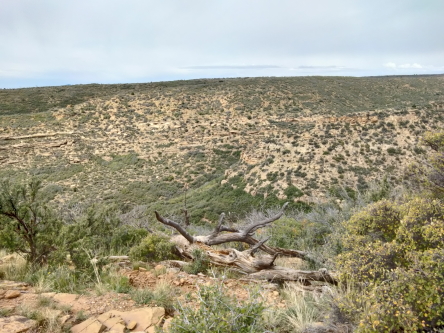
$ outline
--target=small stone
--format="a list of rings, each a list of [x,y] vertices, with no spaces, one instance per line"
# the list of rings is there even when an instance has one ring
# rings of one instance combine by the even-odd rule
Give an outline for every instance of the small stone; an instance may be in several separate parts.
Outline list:
[[[20,291],[14,290],[9,290],[4,294],[4,298],[9,299],[11,299],[19,297],[21,295]]]
[[[279,297],[279,292],[278,291],[274,291],[272,292],[273,296],[277,297],[278,295]]]
[[[137,326],[137,322],[135,321],[131,321],[127,324],[127,328],[130,330],[132,330]]]
[[[147,269],[143,267],[139,267],[138,270],[141,271],[147,271]]]

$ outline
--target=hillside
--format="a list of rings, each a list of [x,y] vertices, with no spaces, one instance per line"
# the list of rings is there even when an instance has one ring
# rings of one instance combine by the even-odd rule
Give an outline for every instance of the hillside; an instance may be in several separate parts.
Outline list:
[[[248,205],[259,206],[275,204],[279,200],[301,201],[298,207],[306,207],[306,203],[320,200],[337,186],[349,187],[349,191],[365,189],[369,182],[380,179],[387,173],[395,183],[402,181],[402,169],[411,162],[421,158],[425,151],[418,140],[425,131],[444,128],[444,75],[430,76],[376,77],[361,78],[335,77],[255,78],[198,80],[140,84],[88,85],[0,90],[0,178],[36,176],[50,185],[47,195],[57,207],[70,207],[75,204],[98,202],[116,204],[124,214],[139,204],[151,211],[155,208],[178,215],[186,202],[195,222],[213,220],[223,209],[237,212],[249,210]]]

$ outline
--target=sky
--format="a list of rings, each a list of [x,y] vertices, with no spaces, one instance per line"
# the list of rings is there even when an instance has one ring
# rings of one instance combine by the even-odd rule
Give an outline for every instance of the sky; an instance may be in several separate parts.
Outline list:
[[[444,74],[444,0],[194,0],[0,0],[0,88],[13,88],[95,83],[126,83],[164,81],[205,78],[331,75],[338,76],[361,76],[427,74]]]

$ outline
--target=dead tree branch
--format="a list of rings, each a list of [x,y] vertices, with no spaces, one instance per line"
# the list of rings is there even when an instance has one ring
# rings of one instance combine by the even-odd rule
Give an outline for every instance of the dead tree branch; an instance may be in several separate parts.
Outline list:
[[[252,279],[267,280],[278,282],[289,281],[298,281],[303,282],[307,285],[310,285],[310,281],[318,281],[330,283],[336,283],[336,279],[325,270],[317,271],[301,271],[273,265],[279,255],[299,258],[305,260],[313,261],[306,252],[290,249],[276,248],[265,245],[269,238],[260,241],[254,238],[255,231],[268,225],[277,220],[283,215],[288,203],[285,203],[278,213],[261,221],[252,222],[241,230],[222,226],[225,215],[221,214],[218,222],[213,232],[208,235],[204,235],[192,236],[178,223],[163,217],[156,211],[155,214],[158,221],[174,228],[185,238],[181,241],[177,237],[172,239],[176,244],[183,257],[193,259],[193,249],[199,248],[205,252],[212,264],[227,267],[233,267],[246,274],[248,278]],[[235,249],[219,250],[214,249],[210,246],[229,242],[243,242],[251,245],[250,249],[243,251],[239,251]],[[260,249],[269,255],[255,256],[256,252]]]

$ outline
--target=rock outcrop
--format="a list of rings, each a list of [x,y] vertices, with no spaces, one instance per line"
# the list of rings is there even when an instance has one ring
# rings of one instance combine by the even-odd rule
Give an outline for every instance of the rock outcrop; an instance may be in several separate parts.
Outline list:
[[[113,310],[104,313],[98,316],[92,317],[81,323],[72,327],[71,330],[72,333],[97,333],[108,332],[123,333],[127,330],[131,330],[133,332],[145,332],[154,333],[156,328],[160,325],[165,315],[165,309],[161,307],[146,307],[124,312]]]

